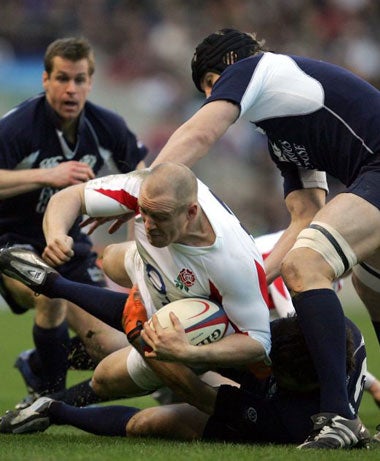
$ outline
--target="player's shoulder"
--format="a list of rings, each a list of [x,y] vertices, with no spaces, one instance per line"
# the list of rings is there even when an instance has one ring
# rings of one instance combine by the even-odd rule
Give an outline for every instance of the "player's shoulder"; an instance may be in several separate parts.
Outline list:
[[[22,102],[6,113],[0,120],[0,134],[2,138],[7,140],[7,143],[14,142],[18,144],[22,143],[26,141],[29,142],[34,136],[33,131],[37,125],[42,127],[44,124],[44,111],[45,99],[44,94],[40,94]]]
[[[11,109],[2,116],[0,120],[0,125],[3,127],[14,125],[21,126],[30,120],[34,119],[36,114],[44,105],[45,97],[43,93],[41,93],[28,99],[23,101],[16,106]]]
[[[86,101],[85,106],[85,115],[88,120],[93,123],[98,123],[104,125],[104,124],[111,127],[115,127],[115,129],[125,128],[126,124],[122,116],[114,111],[109,109],[105,107],[94,103],[90,101]]]

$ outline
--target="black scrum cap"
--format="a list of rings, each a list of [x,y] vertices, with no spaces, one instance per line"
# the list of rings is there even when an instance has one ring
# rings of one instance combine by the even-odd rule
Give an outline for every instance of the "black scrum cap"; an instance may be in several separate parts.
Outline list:
[[[233,29],[221,29],[221,30],[206,37],[196,48],[191,64],[193,81],[198,90],[203,93],[201,86],[201,78],[208,72],[214,72],[220,75],[226,67],[242,59],[254,54],[261,49],[260,43],[256,41],[252,35]]]

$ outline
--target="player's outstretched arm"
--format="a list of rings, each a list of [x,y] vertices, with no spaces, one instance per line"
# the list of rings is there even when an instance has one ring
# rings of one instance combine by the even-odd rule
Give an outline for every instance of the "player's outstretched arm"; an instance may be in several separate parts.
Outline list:
[[[43,220],[43,229],[46,241],[46,246],[42,255],[46,262],[53,266],[62,264],[70,260],[74,254],[72,247],[74,242],[68,233],[78,216],[85,212],[84,205],[84,183],[66,188],[53,195],[49,201]]]
[[[213,145],[227,130],[236,120],[239,115],[239,107],[227,101],[220,100],[212,102],[203,107],[186,122],[174,132],[156,158],[152,163],[151,167],[161,163],[171,161],[183,163],[188,166],[192,166],[198,160],[205,156]]]

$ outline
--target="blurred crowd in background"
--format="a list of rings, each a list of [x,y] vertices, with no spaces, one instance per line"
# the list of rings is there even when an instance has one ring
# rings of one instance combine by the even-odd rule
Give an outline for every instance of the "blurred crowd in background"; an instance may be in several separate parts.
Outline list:
[[[0,107],[1,115],[23,99],[41,90],[42,59],[46,46],[57,37],[85,35],[95,47],[97,66],[91,100],[119,112],[151,151],[146,163],[151,162],[172,132],[202,104],[203,98],[191,81],[190,62],[196,45],[208,34],[223,27],[234,27],[249,32],[256,32],[258,39],[265,39],[266,47],[274,51],[303,55],[339,64],[362,76],[380,88],[380,0],[81,0],[0,0]],[[288,216],[283,202],[281,176],[268,157],[265,137],[253,130],[247,122],[239,122],[228,132],[209,156],[194,167],[198,176],[232,207],[246,227],[256,236],[288,226]],[[332,181],[330,195],[335,194],[341,187]]]

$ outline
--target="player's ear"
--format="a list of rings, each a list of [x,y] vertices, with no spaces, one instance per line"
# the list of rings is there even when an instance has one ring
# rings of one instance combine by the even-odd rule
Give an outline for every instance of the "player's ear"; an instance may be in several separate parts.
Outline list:
[[[92,74],[89,78],[89,91],[92,90],[93,83],[93,79]]]
[[[42,76],[42,83],[45,90],[46,90],[46,85],[49,79],[49,74],[45,71],[43,71]]]
[[[195,218],[197,216],[198,208],[198,204],[196,203],[191,203],[193,204],[189,205],[187,212],[188,218],[191,219]]]

